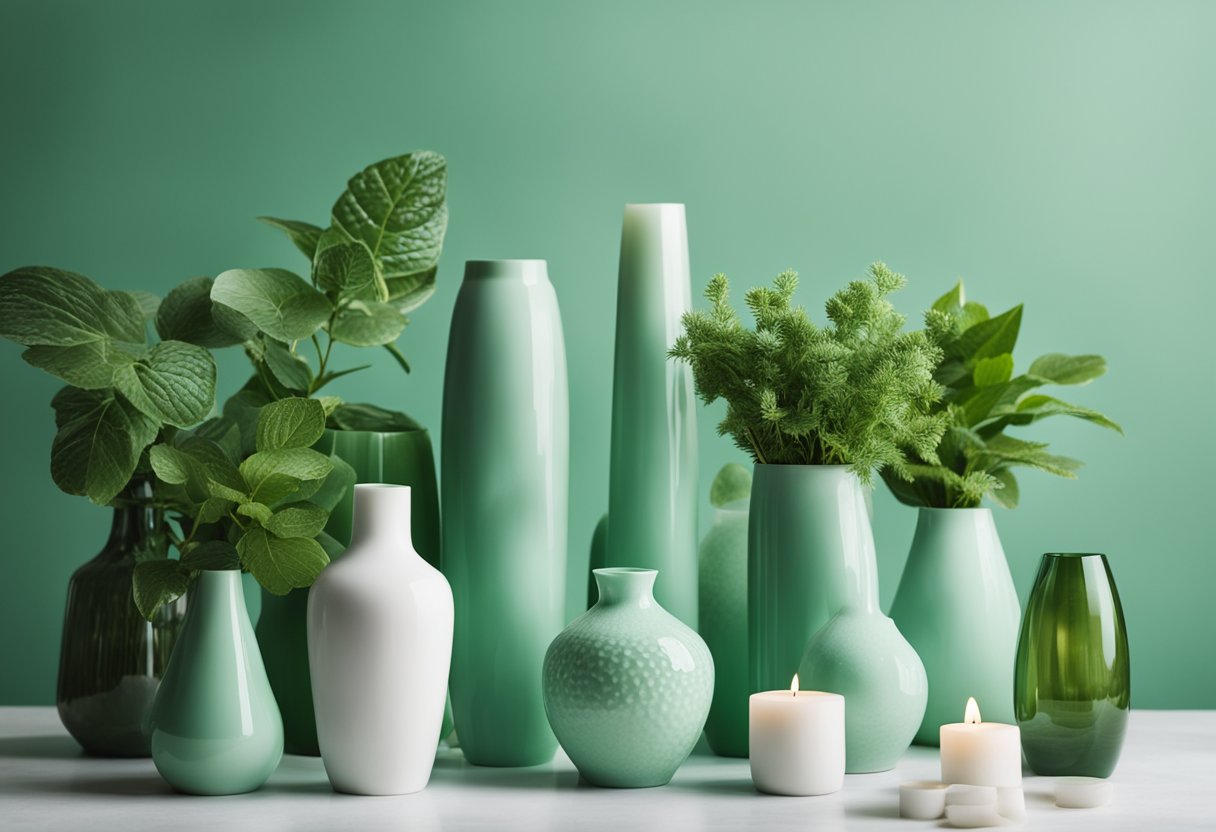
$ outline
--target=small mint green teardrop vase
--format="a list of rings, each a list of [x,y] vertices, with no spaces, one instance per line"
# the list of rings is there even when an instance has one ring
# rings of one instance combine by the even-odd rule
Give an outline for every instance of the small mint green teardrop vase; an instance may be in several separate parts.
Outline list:
[[[609,568],[594,571],[601,597],[594,607],[570,624],[550,645],[543,667],[544,705],[549,722],[560,743],[586,781],[598,786],[631,788],[666,785],[694,747],[705,723],[713,693],[714,671],[711,653],[698,635],[654,601],[655,569]]]
[[[279,710],[270,687],[246,609],[239,571],[202,571],[191,591],[185,621],[148,716],[152,758],[162,777],[178,791],[202,795],[239,794],[260,788],[277,767],[283,750],[283,727]]]
[[[705,727],[707,741],[716,755],[747,758],[749,745],[748,592],[748,501],[743,499],[715,509],[714,522],[699,548],[699,582],[700,634],[712,653],[715,667],[715,683],[713,701]]]

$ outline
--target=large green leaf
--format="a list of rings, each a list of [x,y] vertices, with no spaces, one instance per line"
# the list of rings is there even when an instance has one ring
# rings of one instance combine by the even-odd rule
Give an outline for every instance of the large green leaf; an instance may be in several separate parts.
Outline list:
[[[142,345],[146,338],[143,312],[137,299],[129,293],[105,290],[84,276],[48,267],[32,266],[17,269],[0,277],[0,336],[25,345],[72,346],[109,338]]]
[[[1014,365],[1013,357],[1009,352],[1000,355],[981,359],[975,363],[973,373],[973,382],[976,387],[990,387],[1007,382],[1011,379]]]
[[[294,245],[311,261],[316,253],[318,241],[323,231],[321,228],[306,222],[276,218],[262,215],[259,220],[283,231],[288,235]]]
[[[422,274],[437,264],[441,253],[447,222],[446,193],[446,162],[442,156],[428,151],[421,151],[389,159],[373,164],[349,180],[347,189],[336,202],[332,211],[333,225],[351,239],[363,241],[376,258],[386,279]]]
[[[134,363],[144,348],[108,339],[102,339],[71,346],[38,345],[27,348],[21,355],[26,362],[59,378],[72,386],[87,389],[98,389],[112,386],[116,370]]]
[[[179,561],[170,559],[157,559],[137,563],[134,570],[132,584],[134,601],[141,614],[150,621],[163,604],[168,603],[185,593],[189,587],[190,577],[189,571],[183,568]]]
[[[158,313],[159,307],[162,301],[160,297],[150,292],[142,290],[130,290],[126,292],[138,303],[144,322],[153,321]]]
[[[1000,483],[1001,487],[992,491],[991,495],[994,501],[1005,508],[1012,509],[1017,507],[1020,495],[1018,483],[1014,474],[1009,468],[999,468],[991,472],[992,476]]]
[[[296,447],[254,453],[240,464],[240,472],[249,486],[249,493],[254,500],[269,505],[294,494],[306,495],[307,491],[303,486],[309,482],[315,481],[319,485],[328,475],[333,467],[332,461],[326,456],[308,448]]]
[[[990,470],[1009,465],[1021,465],[1034,468],[1066,478],[1076,478],[1076,472],[1083,465],[1079,460],[1047,453],[1045,443],[1028,442],[1004,435],[997,435],[988,440],[983,451],[975,455],[981,466]]]
[[[965,361],[971,367],[981,359],[994,357],[1006,353],[1012,353],[1018,337],[1022,312],[1021,304],[994,318],[984,320],[965,330],[953,344],[949,345],[947,349],[950,354]]]
[[[329,514],[327,510],[310,502],[297,502],[285,506],[275,511],[268,521],[263,522],[263,526],[274,535],[281,538],[312,538],[321,532],[327,521]]]
[[[372,301],[355,300],[340,308],[330,329],[331,336],[339,342],[361,347],[378,346],[395,341],[406,325],[405,317],[389,304]]]
[[[240,343],[244,339],[222,328],[214,319],[211,293],[214,282],[211,277],[201,276],[188,279],[171,291],[160,305],[155,321],[157,332],[162,340],[176,340],[208,348],[220,348]]]
[[[329,318],[332,308],[327,298],[294,273],[280,269],[236,269],[224,272],[216,278],[211,294],[211,300],[240,314],[272,338],[284,342],[290,342],[308,337],[318,330]]]
[[[337,456],[330,457],[333,468],[315,492],[309,495],[309,500],[328,512],[332,512],[348,491],[356,482],[357,476],[353,467]]]
[[[318,400],[296,397],[271,403],[262,408],[258,419],[256,445],[258,451],[270,451],[286,448],[308,448],[317,442],[324,432],[326,419],[323,405]]]
[[[110,390],[90,391],[65,386],[52,400],[59,430],[52,444],[51,469],[53,479],[60,488],[68,493],[88,496],[95,504],[106,505],[128,484],[143,451],[156,437],[159,425]]]
[[[374,301],[384,301],[388,299],[388,288],[367,245],[360,240],[332,246],[318,252],[312,273],[318,286],[340,298]]]
[[[1043,379],[1047,382],[1062,385],[1075,385],[1087,383],[1103,375],[1107,368],[1106,361],[1102,356],[1094,355],[1071,356],[1057,353],[1052,353],[1040,357],[1033,362],[1027,374]]]
[[[152,348],[147,358],[119,368],[114,374],[113,385],[138,409],[152,418],[180,427],[187,427],[199,423],[208,416],[214,406],[216,371],[214,359],[207,350],[199,346],[178,341],[163,341]]]
[[[404,316],[420,306],[434,294],[437,266],[430,269],[411,275],[393,277],[386,280],[388,292],[388,302]]]
[[[234,546],[229,542],[222,540],[210,540],[195,545],[187,550],[181,557],[181,563],[184,568],[197,571],[202,570],[232,570],[240,568],[239,556]]]
[[[302,358],[289,350],[285,345],[273,340],[268,340],[262,357],[266,366],[279,384],[289,390],[304,393],[309,390],[313,377],[310,365]]]
[[[324,549],[315,540],[303,538],[277,538],[261,527],[253,527],[237,541],[236,547],[244,566],[264,588],[274,594],[285,595],[292,589],[310,586],[329,561]]]
[[[1023,398],[1014,406],[994,411],[994,416],[999,416],[1003,425],[1027,425],[1049,416],[1064,415],[1079,418],[1122,433],[1122,427],[1095,410],[1068,403],[1047,395],[1038,394]]]

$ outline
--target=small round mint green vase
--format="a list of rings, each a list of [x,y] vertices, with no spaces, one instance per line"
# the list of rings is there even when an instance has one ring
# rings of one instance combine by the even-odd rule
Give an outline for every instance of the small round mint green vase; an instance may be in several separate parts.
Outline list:
[[[924,717],[928,695],[928,682],[924,666],[916,652],[901,634],[892,620],[878,612],[876,598],[869,607],[848,607],[834,616],[811,637],[799,668],[802,688],[842,694],[845,698],[846,744],[846,773],[860,773],[885,771],[893,768],[910,745]]]
[[[715,683],[713,700],[705,728],[708,744],[716,755],[747,758],[749,750],[748,612],[748,499],[742,499],[715,509],[713,524],[699,547],[699,583],[700,633],[712,653],[715,667]]]
[[[585,780],[597,786],[631,788],[666,785],[700,738],[713,695],[714,669],[710,650],[694,631],[658,605],[652,594],[657,572],[649,569],[607,568],[594,570],[601,597],[594,607],[570,624],[549,646],[543,669],[544,706],[553,732]]]
[[[191,591],[185,621],[149,713],[148,722],[152,758],[160,774],[176,790],[190,794],[217,795],[246,793],[260,788],[278,766],[285,742],[281,715],[270,686],[246,608],[239,570],[202,571]]]

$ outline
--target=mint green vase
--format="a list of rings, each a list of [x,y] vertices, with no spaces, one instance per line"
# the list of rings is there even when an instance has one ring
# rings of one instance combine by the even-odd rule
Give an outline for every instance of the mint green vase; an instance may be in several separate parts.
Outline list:
[[[692,307],[684,205],[677,204],[626,205],[622,230],[617,303],[610,462],[609,511],[605,565],[655,568],[664,576],[656,591],[659,603],[691,627],[697,627],[697,510],[698,480],[695,400],[691,366],[668,360],[667,355],[682,328],[681,316]]]
[[[428,431],[419,424],[416,429],[389,432],[328,430],[315,447],[322,453],[333,454],[353,467],[358,483],[384,483],[410,486],[415,547],[428,563],[438,568],[440,549],[439,505],[433,453]],[[267,674],[283,715],[286,752],[317,757],[319,751],[308,663],[306,616],[308,589],[296,589],[281,597],[263,590],[261,612],[255,630],[264,655]],[[343,546],[350,544],[353,496],[349,488],[331,513],[325,531]],[[451,716],[445,714],[444,737],[451,732]]]
[[[924,719],[915,739],[918,744],[938,746],[940,725],[962,721],[968,698],[975,697],[985,721],[1013,724],[1013,674],[1020,616],[1020,606],[990,508],[920,508],[915,534],[890,615],[923,662],[929,680],[929,694]]]
[[[712,653],[715,669],[714,695],[704,730],[711,750],[720,756],[747,757],[749,748],[748,611],[747,573],[748,567],[748,499],[743,499],[715,509],[713,524],[701,543],[699,551],[699,590],[700,634]]]
[[[1107,559],[1101,554],[1045,554],[1028,601],[1017,652],[1014,695],[1015,709],[1026,758],[1033,771],[1042,776],[1074,775],[1106,778],[1112,774],[1119,758],[1130,714],[1130,666],[1126,626],[1119,596]]]
[[[748,553],[749,666],[752,692],[789,689],[810,637],[842,608],[861,605],[877,596],[877,575],[874,543],[865,495],[858,478],[843,465],[795,465],[755,464],[751,496]]]
[[[564,623],[567,528],[569,422],[565,353],[557,301],[544,260],[469,261],[453,313],[444,386],[442,446],[443,570],[452,585],[455,613],[450,691],[456,729],[466,760],[477,765],[522,766],[548,762],[558,745],[545,716],[541,687],[541,669],[547,647]]]
[[[247,613],[239,570],[201,572],[190,592],[186,618],[147,719],[152,758],[160,774],[176,790],[190,794],[217,795],[246,793],[260,788],[277,767],[283,751],[283,724]]]
[[[544,706],[555,735],[585,780],[597,786],[629,788],[659,786],[667,784],[698,741],[709,710],[714,684],[714,663],[708,648],[698,635],[657,603],[653,593],[657,572],[649,569],[609,568],[594,571],[601,596],[594,607],[570,624],[552,643],[544,660]]]

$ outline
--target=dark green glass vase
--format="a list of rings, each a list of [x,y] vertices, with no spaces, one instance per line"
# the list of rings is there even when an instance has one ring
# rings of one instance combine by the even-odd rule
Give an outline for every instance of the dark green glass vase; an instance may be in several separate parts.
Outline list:
[[[1047,776],[1074,775],[1106,778],[1113,772],[1123,744],[1130,705],[1130,673],[1126,627],[1118,593],[1104,554],[1045,554],[1023,620],[1016,660],[1014,702],[1027,762],[1036,774]]]
[[[101,553],[75,571],[69,581],[61,648],[57,690],[58,713],[66,729],[87,753],[102,756],[133,757],[150,755],[149,743],[142,730],[143,717],[154,697],[184,617],[186,597],[164,606],[151,623],[145,620],[133,602],[132,577],[138,554],[164,545],[164,537],[158,539],[159,516],[147,503],[151,490],[146,482],[133,483],[116,501],[110,535]]]

